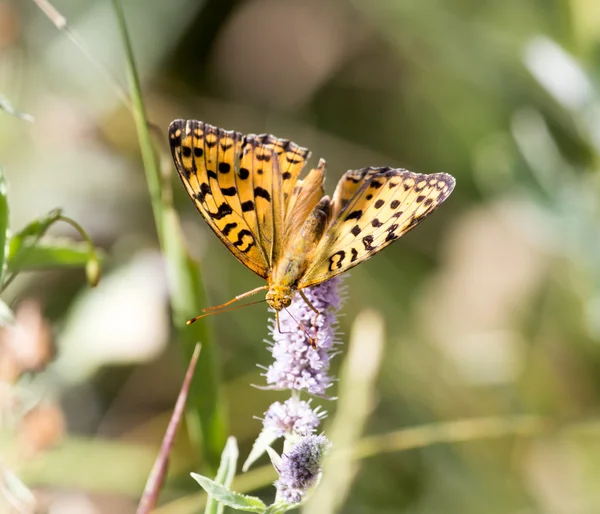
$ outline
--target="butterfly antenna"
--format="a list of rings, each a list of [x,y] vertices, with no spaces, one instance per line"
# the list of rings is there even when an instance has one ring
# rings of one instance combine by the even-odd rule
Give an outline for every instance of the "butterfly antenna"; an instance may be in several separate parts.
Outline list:
[[[209,307],[202,309],[202,313],[214,310],[219,310],[232,304],[242,299],[253,295],[261,291],[268,289],[267,284],[241,294],[226,302],[217,306]]]
[[[188,325],[190,325],[197,321],[201,319],[215,314],[219,314],[236,310],[261,303],[266,302],[266,298],[261,300],[231,307],[220,309],[224,306],[218,306],[204,309],[202,314],[190,319],[185,323]],[[227,302],[227,304],[222,305],[226,305],[231,302]],[[209,312],[203,312],[208,310]]]
[[[315,348],[316,350],[316,339],[311,336],[306,328],[292,315],[290,311],[287,308],[285,309],[288,314],[296,323],[300,329],[304,332],[308,339],[310,344],[314,350]],[[278,318],[277,316],[277,320],[278,322]],[[280,328],[279,331],[281,332]]]

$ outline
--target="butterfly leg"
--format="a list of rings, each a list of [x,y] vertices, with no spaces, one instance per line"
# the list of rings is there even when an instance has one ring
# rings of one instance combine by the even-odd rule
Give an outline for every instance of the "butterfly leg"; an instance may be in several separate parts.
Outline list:
[[[299,292],[302,298],[311,309],[312,310],[318,315],[321,313],[316,309],[316,308],[310,301],[303,291],[301,290],[297,291]]]
[[[286,311],[293,321],[295,321],[300,330],[304,332],[312,348],[316,350],[317,346],[316,345],[316,339],[311,336],[308,331],[290,312],[286,307]],[[294,333],[292,332],[283,332],[281,329],[279,316],[279,312],[277,310],[275,313],[278,331],[282,334]]]
[[[299,292],[302,298],[309,307],[310,309],[314,311],[316,315],[315,316],[313,320],[312,325],[313,329],[316,329],[318,319],[321,314],[316,307],[312,304],[308,298],[304,293],[302,290],[297,291]],[[316,340],[314,346],[312,347],[316,348]]]
[[[220,305],[206,308],[202,309],[202,314],[191,319],[187,321],[188,326],[189,325],[200,319],[209,315],[218,313],[219,312],[224,312],[223,309],[236,302],[240,300],[253,295],[261,291],[268,289],[268,285],[265,285],[239,295],[228,301]],[[244,305],[236,308],[241,308],[247,305]]]

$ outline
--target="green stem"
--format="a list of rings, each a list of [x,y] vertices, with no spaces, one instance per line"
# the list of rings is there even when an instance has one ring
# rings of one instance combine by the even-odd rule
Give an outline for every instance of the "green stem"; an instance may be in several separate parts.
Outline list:
[[[169,281],[174,324],[178,331],[178,338],[184,363],[190,361],[196,342],[202,342],[203,348],[196,375],[191,385],[187,416],[188,431],[193,442],[199,445],[201,440],[209,472],[216,469],[226,440],[226,429],[224,419],[224,404],[220,401],[219,382],[219,369],[215,348],[206,325],[203,321],[186,328],[185,321],[197,314],[206,303],[201,285],[200,271],[186,251],[177,216],[172,207],[163,197],[159,162],[151,138],[133,51],[123,11],[119,0],[112,0],[117,18],[127,62],[126,68],[132,102],[133,112],[160,245],[165,256]]]

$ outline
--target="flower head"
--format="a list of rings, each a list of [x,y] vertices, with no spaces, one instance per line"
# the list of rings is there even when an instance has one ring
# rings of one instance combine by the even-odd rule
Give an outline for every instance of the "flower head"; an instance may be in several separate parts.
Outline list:
[[[264,429],[270,430],[278,437],[289,435],[307,436],[314,433],[319,424],[321,419],[325,417],[325,412],[319,411],[318,407],[313,410],[308,402],[293,397],[282,403],[276,402],[271,405],[265,414],[263,422]]]
[[[298,442],[287,452],[282,455],[280,466],[278,470],[279,478],[275,484],[279,495],[285,502],[296,503],[300,501],[308,488],[314,484],[321,470],[321,463],[324,455],[331,445],[328,439],[323,435],[309,435]]]
[[[279,312],[280,328],[273,320],[271,327],[273,342],[271,349],[274,360],[266,372],[267,383],[278,389],[304,390],[313,395],[325,396],[326,389],[332,384],[332,379],[328,374],[331,358],[335,344],[336,315],[341,306],[339,291],[340,278],[336,277],[328,281],[303,290],[306,297],[319,314],[317,314],[298,293],[291,306]],[[316,342],[316,348],[311,347],[311,336]]]

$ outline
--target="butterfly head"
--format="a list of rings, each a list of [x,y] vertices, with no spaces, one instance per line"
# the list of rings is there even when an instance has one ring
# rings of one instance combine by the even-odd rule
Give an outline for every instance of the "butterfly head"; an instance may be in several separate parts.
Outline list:
[[[291,288],[286,286],[275,285],[271,285],[266,295],[266,300],[270,307],[277,311],[279,311],[291,305],[293,293]]]

